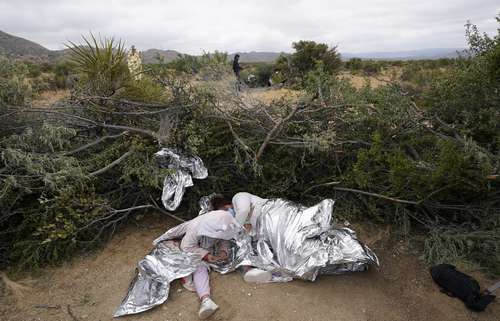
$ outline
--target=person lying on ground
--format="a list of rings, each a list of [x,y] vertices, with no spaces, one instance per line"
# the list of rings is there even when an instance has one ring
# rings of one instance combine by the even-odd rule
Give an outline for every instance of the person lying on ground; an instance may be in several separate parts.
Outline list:
[[[244,226],[251,236],[253,231],[252,226],[255,226],[257,218],[261,213],[261,208],[266,200],[246,192],[242,192],[234,195],[232,201],[222,195],[217,195],[211,200],[212,208],[222,210],[226,210],[234,216],[237,222]],[[260,283],[269,282],[272,278],[272,274],[267,271],[250,266],[243,266],[241,269],[245,281],[251,283]]]
[[[182,238],[180,242],[180,248],[182,251],[199,254],[203,261],[207,263],[217,264],[225,262],[228,258],[229,240],[233,239],[242,229],[242,227],[227,210],[214,210],[195,218],[176,227],[174,231],[170,230],[152,243],[156,244],[167,239],[175,239]],[[209,282],[209,268],[207,264],[201,264],[192,275],[182,280],[184,288],[197,293],[201,303],[199,311],[199,315],[200,319],[205,319],[209,317],[218,309],[218,305],[211,299],[211,292]]]

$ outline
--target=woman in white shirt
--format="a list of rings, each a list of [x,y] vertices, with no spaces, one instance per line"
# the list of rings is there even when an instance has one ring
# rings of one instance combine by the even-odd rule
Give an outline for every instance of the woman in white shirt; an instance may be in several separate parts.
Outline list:
[[[232,199],[232,203],[234,211],[234,216],[237,222],[244,226],[251,236],[255,236],[255,229],[257,220],[261,214],[262,207],[267,200],[255,195],[245,192],[241,192],[234,195]],[[244,275],[243,277],[246,282],[254,282],[258,283],[267,282],[272,279],[272,275],[270,272],[256,268],[252,268],[248,266],[243,267]]]
[[[233,208],[235,212],[235,218],[240,224],[245,226],[250,235],[255,235],[255,228],[258,217],[261,215],[261,211],[262,207],[267,200],[255,195],[245,192],[239,192],[233,196],[232,200]]]

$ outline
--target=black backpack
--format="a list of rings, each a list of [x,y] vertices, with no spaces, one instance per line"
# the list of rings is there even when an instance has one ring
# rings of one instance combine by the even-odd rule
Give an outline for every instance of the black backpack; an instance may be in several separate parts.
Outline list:
[[[494,301],[495,296],[491,294],[481,294],[479,284],[474,278],[459,271],[453,265],[447,264],[441,264],[431,267],[430,272],[433,279],[441,288],[441,291],[449,296],[456,297],[463,301],[466,307],[475,311],[483,311],[490,303]]]

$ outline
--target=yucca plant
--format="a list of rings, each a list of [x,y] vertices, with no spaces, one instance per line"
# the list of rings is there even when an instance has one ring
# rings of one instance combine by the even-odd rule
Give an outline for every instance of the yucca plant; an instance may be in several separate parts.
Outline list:
[[[81,81],[83,88],[87,93],[92,95],[109,96],[113,95],[119,88],[123,87],[130,78],[130,73],[126,64],[127,53],[123,41],[116,41],[112,38],[97,39],[91,32],[90,39],[83,36],[84,44],[78,45],[70,41],[68,47],[72,54],[70,60],[76,71],[82,75]]]

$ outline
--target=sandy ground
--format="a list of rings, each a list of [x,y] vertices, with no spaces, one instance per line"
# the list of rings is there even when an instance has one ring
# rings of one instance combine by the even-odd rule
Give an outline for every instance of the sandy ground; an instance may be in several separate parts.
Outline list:
[[[469,312],[460,301],[442,294],[433,283],[426,269],[411,255],[403,254],[385,238],[371,238],[367,235],[375,235],[373,228],[368,229],[363,226],[357,226],[362,238],[371,242],[381,261],[381,267],[367,272],[336,276],[321,277],[315,282],[294,281],[282,284],[246,284],[238,273],[223,275],[211,272],[211,281],[214,300],[221,308],[210,320],[298,320],[375,321],[409,320],[440,321],[483,320],[500,321],[500,304],[494,302],[483,314]],[[31,290],[24,293],[23,297],[6,296],[0,299],[0,320],[19,321],[75,321],[79,320],[104,321],[112,320],[112,315],[124,296],[134,273],[135,265],[150,249],[152,240],[173,224],[163,217],[139,221],[139,227],[131,226],[117,234],[103,250],[86,257],[81,257],[60,267],[47,269],[31,279]],[[129,320],[154,321],[197,320],[198,301],[195,295],[183,289],[178,282],[173,282],[169,300],[162,305],[140,315],[121,317],[124,321]]]

